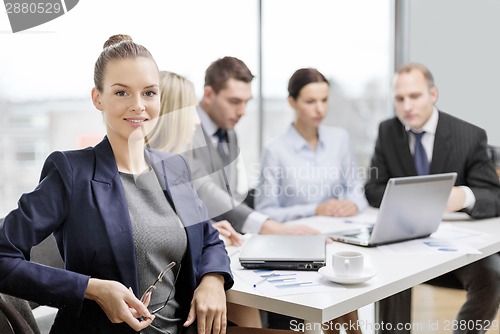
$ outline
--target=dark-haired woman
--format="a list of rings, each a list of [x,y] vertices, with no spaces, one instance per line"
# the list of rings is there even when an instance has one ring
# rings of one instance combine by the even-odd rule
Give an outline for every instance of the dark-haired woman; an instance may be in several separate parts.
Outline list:
[[[351,150],[348,132],[341,128],[320,125],[328,112],[329,83],[317,69],[305,68],[296,71],[289,81],[289,102],[295,113],[295,120],[289,127],[286,133],[277,138],[266,147],[262,155],[260,180],[256,198],[256,209],[281,222],[317,215],[342,217],[355,215],[368,206],[364,194],[360,170],[358,170]]]
[[[277,138],[265,148],[262,156],[260,180],[256,193],[256,209],[274,219],[281,222],[317,215],[342,217],[355,215],[367,207],[359,171],[354,160],[347,131],[337,127],[328,127],[321,124],[328,110],[329,83],[322,73],[312,68],[303,68],[296,71],[288,81],[289,102],[295,113],[295,120],[289,127],[286,133]],[[344,316],[333,320],[327,328],[329,334],[338,333],[338,325],[344,325],[348,334],[362,333],[356,328],[358,312],[354,311]]]

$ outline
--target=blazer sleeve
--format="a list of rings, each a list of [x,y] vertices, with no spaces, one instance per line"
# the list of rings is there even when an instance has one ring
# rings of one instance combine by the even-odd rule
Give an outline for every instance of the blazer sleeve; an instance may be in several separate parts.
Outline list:
[[[191,164],[191,170],[193,174],[193,185],[198,195],[207,207],[210,218],[217,220],[228,220],[237,231],[241,232],[248,216],[254,211],[243,202],[239,203],[235,198],[231,199],[230,195],[225,186],[226,183],[222,174],[221,168],[217,169],[218,166],[214,166],[215,170],[212,170],[213,158],[217,152],[213,152],[211,147],[206,146],[193,151],[194,158]],[[233,208],[233,202],[235,205]]]
[[[31,248],[42,241],[64,223],[70,209],[70,200],[72,192],[72,170],[69,162],[63,152],[55,152],[49,156],[44,165],[39,183],[35,190],[22,196],[18,203],[18,208],[9,213],[0,227],[0,291],[14,296],[59,308],[73,308],[77,311],[81,308],[89,277],[74,272],[42,265],[28,261]]]
[[[477,138],[471,140],[476,144],[471,147],[471,151],[467,155],[467,161],[465,173],[465,185],[471,189],[476,199],[475,204],[471,210],[464,210],[470,215],[475,218],[486,218],[500,216],[500,183],[494,167],[487,154],[487,136],[485,130],[479,129]]]
[[[208,221],[203,224],[204,233],[203,248],[200,261],[197,281],[200,282],[203,276],[209,273],[214,273],[222,275],[224,278],[224,289],[229,289],[233,286],[234,282],[230,268],[230,261],[223,242],[219,237],[219,233]]]
[[[369,204],[373,207],[379,208],[380,206],[387,182],[391,176],[389,170],[387,153],[388,143],[383,142],[386,136],[384,132],[384,123],[381,123],[379,127],[378,137],[376,141],[375,147],[370,166],[368,175],[368,179],[365,185],[365,194]]]

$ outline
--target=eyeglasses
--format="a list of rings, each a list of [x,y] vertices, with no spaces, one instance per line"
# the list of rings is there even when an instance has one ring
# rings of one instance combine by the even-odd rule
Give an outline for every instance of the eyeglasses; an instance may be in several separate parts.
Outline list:
[[[153,292],[157,287],[158,283],[162,282],[164,275],[169,271],[176,265],[175,260],[166,266],[160,273],[154,283],[146,289],[141,298],[141,302],[145,302],[149,293],[151,293],[150,300],[151,303],[151,297]],[[180,262],[179,264],[177,273],[175,276],[172,287],[170,290],[166,299],[163,303],[152,305],[154,306],[153,310],[148,307],[150,314],[154,314],[163,309],[167,305],[177,280],[180,270]],[[159,308],[155,306],[160,305]]]

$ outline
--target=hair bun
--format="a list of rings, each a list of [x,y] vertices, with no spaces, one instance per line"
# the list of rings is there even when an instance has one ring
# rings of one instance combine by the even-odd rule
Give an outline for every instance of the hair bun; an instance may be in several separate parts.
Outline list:
[[[111,46],[119,43],[125,41],[133,41],[131,37],[131,36],[124,34],[116,34],[118,35],[114,35],[108,38],[108,40],[104,43],[103,48],[104,49]]]

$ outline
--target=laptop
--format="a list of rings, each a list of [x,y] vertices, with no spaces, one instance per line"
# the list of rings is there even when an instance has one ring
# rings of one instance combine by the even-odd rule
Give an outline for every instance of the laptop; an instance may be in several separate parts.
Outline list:
[[[325,265],[326,244],[324,235],[254,235],[245,243],[239,257],[240,264],[245,268],[251,269],[290,270],[309,270],[314,271]]]
[[[328,234],[333,240],[368,247],[375,246],[426,237],[437,230],[442,219],[449,195],[457,177],[456,172],[430,175],[394,178],[389,179],[382,200],[375,224],[371,226],[358,228],[354,230],[341,231]]]

